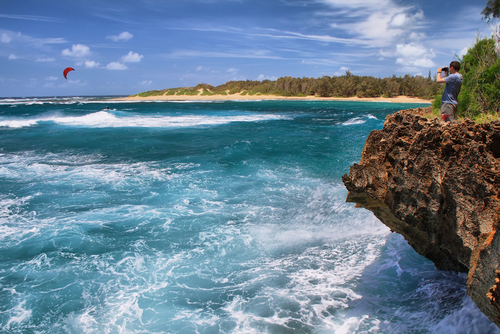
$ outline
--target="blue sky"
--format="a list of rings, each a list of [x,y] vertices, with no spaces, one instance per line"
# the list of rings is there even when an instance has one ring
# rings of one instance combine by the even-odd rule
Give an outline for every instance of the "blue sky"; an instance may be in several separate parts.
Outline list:
[[[341,75],[348,69],[354,74],[384,77],[434,73],[438,67],[447,65],[474,43],[476,36],[490,36],[490,30],[480,14],[487,0],[230,0],[87,0],[83,1],[53,0],[3,1],[0,12],[0,96],[123,95],[133,94],[147,90],[191,86],[204,82],[217,86],[230,80],[274,80],[281,76],[310,77]],[[65,80],[62,74],[64,67],[74,67]]]

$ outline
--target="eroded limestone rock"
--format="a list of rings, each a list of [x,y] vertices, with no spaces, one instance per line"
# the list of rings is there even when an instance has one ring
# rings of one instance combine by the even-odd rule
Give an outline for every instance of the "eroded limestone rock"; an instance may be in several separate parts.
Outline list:
[[[500,268],[500,238],[497,232],[500,221],[500,122],[477,125],[470,121],[451,124],[442,124],[436,119],[430,121],[417,115],[424,110],[407,110],[398,112],[387,117],[382,130],[373,130],[366,141],[359,164],[351,166],[349,175],[345,175],[341,178],[349,191],[347,200],[371,211],[392,230],[403,235],[410,245],[420,254],[433,261],[437,268],[468,273],[467,292],[482,311],[500,327],[500,277],[497,272]]]

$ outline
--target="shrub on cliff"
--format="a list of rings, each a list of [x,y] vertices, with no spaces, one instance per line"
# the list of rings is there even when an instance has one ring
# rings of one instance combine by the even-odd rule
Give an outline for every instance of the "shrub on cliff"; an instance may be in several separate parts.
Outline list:
[[[463,76],[463,83],[461,93],[459,97],[459,115],[463,116],[474,117],[482,113],[493,113],[498,114],[500,111],[500,58],[496,51],[495,37],[491,37],[478,40],[474,46],[468,50],[467,54],[463,56],[461,63],[462,67],[461,72]]]

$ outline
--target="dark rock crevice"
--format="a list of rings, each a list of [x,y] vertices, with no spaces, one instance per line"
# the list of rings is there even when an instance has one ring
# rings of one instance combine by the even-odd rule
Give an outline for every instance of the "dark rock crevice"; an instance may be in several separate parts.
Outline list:
[[[500,221],[500,122],[477,125],[470,121],[443,125],[437,119],[430,121],[417,115],[421,110],[406,110],[388,116],[382,130],[373,130],[366,141],[359,164],[352,165],[349,173],[341,178],[349,192],[346,200],[373,212],[375,216],[395,232],[400,233],[417,252],[431,260],[438,269],[468,272],[467,292],[478,306],[491,320],[500,326],[500,276],[496,273],[500,268],[500,238],[496,232]]]

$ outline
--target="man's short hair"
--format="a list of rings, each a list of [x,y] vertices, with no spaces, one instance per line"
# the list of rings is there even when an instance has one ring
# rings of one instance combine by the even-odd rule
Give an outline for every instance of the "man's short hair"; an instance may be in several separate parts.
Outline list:
[[[450,64],[450,66],[454,68],[457,72],[460,70],[460,63],[457,61],[452,61]]]

